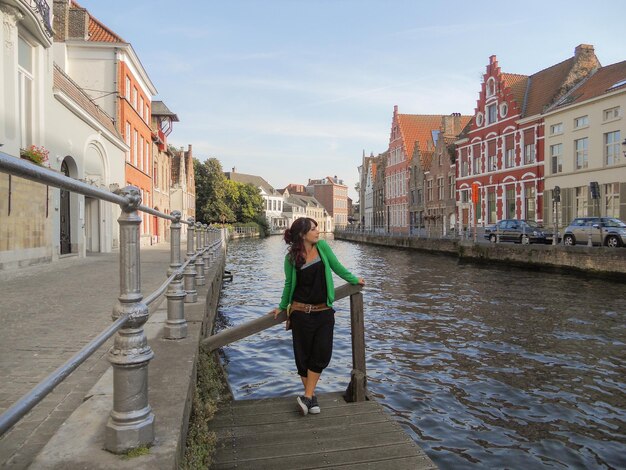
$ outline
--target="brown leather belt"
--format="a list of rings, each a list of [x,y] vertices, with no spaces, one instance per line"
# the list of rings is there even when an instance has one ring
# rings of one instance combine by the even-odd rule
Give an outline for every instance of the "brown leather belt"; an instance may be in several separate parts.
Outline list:
[[[326,303],[314,304],[306,304],[295,301],[293,301],[290,307],[290,311],[295,311],[293,310],[301,311],[305,313],[317,312],[330,309]]]

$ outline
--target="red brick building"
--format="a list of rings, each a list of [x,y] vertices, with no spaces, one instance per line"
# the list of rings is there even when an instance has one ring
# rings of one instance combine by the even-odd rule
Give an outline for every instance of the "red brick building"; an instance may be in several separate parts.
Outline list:
[[[424,149],[432,145],[432,132],[438,130],[442,120],[443,115],[419,115],[399,114],[397,104],[394,108],[385,173],[385,202],[387,231],[401,233],[409,233],[409,178],[410,172],[409,168],[416,144]]]
[[[491,56],[484,75],[474,115],[465,137],[457,141],[456,183],[457,219],[462,227],[472,226],[474,218],[471,201],[471,184],[478,183],[479,189],[476,217],[477,225],[492,224],[504,218],[531,219],[542,223],[544,180],[544,126],[542,112],[573,88],[600,65],[595,55],[593,46],[579,44],[573,57],[529,76],[502,72],[495,56]]]

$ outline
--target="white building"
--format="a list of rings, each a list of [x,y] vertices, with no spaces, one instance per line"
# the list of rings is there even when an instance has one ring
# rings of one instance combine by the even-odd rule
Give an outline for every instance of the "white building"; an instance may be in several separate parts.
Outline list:
[[[4,27],[0,29],[0,108],[2,115],[0,122],[0,151],[19,159],[22,150],[32,145],[45,148],[49,153],[49,167],[101,187],[107,187],[111,184],[123,184],[123,162],[127,147],[115,131],[111,118],[89,100],[81,90],[54,65],[52,54],[51,0],[36,3],[17,0],[3,0],[0,6],[0,20]],[[65,255],[84,256],[87,251],[109,251],[117,245],[116,207],[77,195],[72,195],[32,182],[0,173],[0,191],[10,195],[0,199],[0,240],[0,270],[54,261]]]

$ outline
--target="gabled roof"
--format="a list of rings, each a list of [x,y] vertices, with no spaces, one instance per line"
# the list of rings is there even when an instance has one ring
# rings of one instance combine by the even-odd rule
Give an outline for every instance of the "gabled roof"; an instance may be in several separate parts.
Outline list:
[[[529,77],[525,75],[517,74],[502,73],[502,77],[505,85],[509,87],[512,95],[515,100],[520,108],[521,109],[523,105]]]
[[[245,174],[237,172],[224,172],[226,178],[240,183],[247,184],[251,184],[256,187],[261,188],[268,194],[275,195],[279,194],[269,183],[260,176]]]
[[[397,118],[405,149],[405,155],[407,155],[408,159],[412,158],[416,142],[419,142],[420,148],[427,149],[427,142],[432,141],[432,130],[439,130],[443,115],[423,115],[397,114]]]
[[[575,58],[573,57],[534,74],[529,77],[530,82],[526,98],[526,102],[523,108],[523,116],[530,116],[541,113],[547,105],[552,103],[560,90],[574,64]]]
[[[97,42],[126,43],[127,42],[94,17],[86,9],[79,5],[76,1],[72,0],[70,6],[70,7],[82,9],[87,13],[89,19],[88,22],[88,41]]]
[[[603,94],[620,90],[626,92],[626,60],[618,63],[612,64],[601,68],[594,74],[577,88],[573,90],[569,97],[561,105],[567,105],[584,101],[603,95]]]
[[[179,122],[177,115],[170,110],[162,101],[155,100],[151,102],[151,114],[155,116],[166,116],[170,117],[173,122]]]

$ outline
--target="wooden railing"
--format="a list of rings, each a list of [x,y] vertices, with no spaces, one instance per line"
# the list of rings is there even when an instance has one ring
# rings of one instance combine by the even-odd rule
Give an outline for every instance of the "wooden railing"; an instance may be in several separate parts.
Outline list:
[[[346,401],[353,402],[368,400],[365,353],[364,316],[362,286],[346,284],[335,289],[335,301],[350,296],[352,358],[353,364],[351,375],[351,379],[345,394]],[[204,339],[201,343],[209,352],[265,330],[287,320],[286,312],[282,311],[275,319],[272,312],[245,323],[220,332]]]

